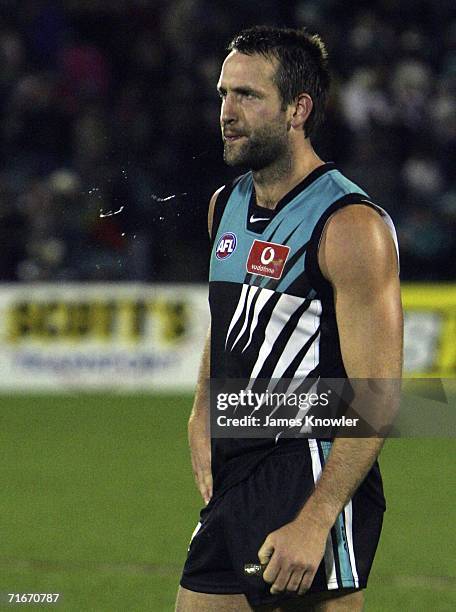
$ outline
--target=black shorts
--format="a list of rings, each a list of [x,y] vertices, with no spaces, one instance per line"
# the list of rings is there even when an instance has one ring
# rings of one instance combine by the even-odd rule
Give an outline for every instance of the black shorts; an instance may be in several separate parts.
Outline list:
[[[270,595],[270,586],[259,576],[244,576],[244,564],[258,563],[258,551],[268,534],[294,519],[313,490],[330,447],[330,442],[310,440],[306,451],[271,454],[245,479],[219,496],[215,496],[201,512],[199,522],[193,534],[180,585],[187,589],[198,592],[216,594],[245,594],[251,606],[276,603],[294,596],[290,594]],[[308,593],[360,589],[366,586],[380,534],[385,507],[379,470],[377,463],[337,520],[328,538],[325,554]]]

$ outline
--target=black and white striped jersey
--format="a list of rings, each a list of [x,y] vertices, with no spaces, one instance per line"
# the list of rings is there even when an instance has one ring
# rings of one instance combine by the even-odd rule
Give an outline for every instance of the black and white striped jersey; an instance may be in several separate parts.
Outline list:
[[[248,172],[219,193],[214,213],[213,240],[210,267],[211,349],[211,379],[341,378],[346,376],[341,354],[331,286],[321,274],[318,264],[318,245],[326,222],[335,211],[350,204],[363,204],[375,208],[382,217],[396,240],[392,221],[385,211],[371,202],[365,192],[341,174],[333,164],[327,163],[316,169],[280,201],[274,211],[256,206],[252,174]],[[213,439],[212,444],[212,462],[215,482],[226,484],[248,472],[264,455],[274,451],[278,444],[272,439]],[[280,440],[281,445],[308,445],[308,440]]]

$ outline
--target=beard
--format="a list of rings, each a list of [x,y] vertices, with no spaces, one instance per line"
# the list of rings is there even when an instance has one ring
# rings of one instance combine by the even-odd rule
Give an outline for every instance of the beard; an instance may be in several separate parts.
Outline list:
[[[245,166],[254,171],[259,171],[272,165],[283,159],[288,157],[288,147],[287,132],[282,123],[266,125],[252,133],[244,141],[231,143],[226,141],[224,143],[224,160],[227,165],[232,166]]]

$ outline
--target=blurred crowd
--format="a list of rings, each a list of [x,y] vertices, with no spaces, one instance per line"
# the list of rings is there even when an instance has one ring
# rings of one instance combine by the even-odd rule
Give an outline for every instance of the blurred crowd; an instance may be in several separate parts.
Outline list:
[[[262,1],[260,15],[257,0],[0,0],[0,205],[0,281],[119,280],[164,281],[200,281],[206,279],[208,247],[206,227],[207,203],[213,191],[236,174],[223,164],[218,121],[219,101],[215,88],[226,45],[238,30],[256,23],[302,26],[321,34],[329,50],[334,84],[326,124],[315,144],[318,154],[336,164],[393,215],[399,235],[404,280],[455,280],[456,186],[454,175],[456,149],[456,17],[451,0],[377,0],[344,2],[340,0]]]

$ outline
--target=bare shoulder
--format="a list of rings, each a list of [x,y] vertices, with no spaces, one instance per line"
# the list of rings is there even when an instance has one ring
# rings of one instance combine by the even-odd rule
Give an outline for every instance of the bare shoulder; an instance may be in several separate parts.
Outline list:
[[[389,230],[378,212],[367,206],[355,203],[341,209],[332,215],[328,221],[323,232],[319,250],[319,262],[323,275],[333,284],[337,285],[346,284],[363,284],[368,291],[371,285],[381,282],[390,277],[397,276],[397,256],[395,246]]]
[[[215,206],[218,196],[223,189],[225,189],[225,185],[223,185],[216,190],[212,196],[210,200],[208,214],[208,230],[210,238],[212,234],[212,228],[214,212]]]

